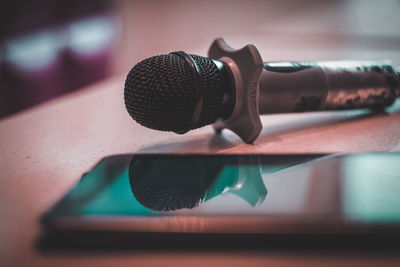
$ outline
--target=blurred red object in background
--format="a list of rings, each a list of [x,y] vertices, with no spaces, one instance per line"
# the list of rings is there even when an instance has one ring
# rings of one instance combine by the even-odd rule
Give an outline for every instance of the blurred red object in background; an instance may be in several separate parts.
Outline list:
[[[115,43],[115,39],[118,29],[111,2],[107,0],[93,1],[40,0],[35,2],[27,1],[5,1],[6,8],[2,8],[0,23],[5,26],[0,33],[0,117],[6,116],[54,97],[74,90],[104,78],[111,74],[110,59]]]

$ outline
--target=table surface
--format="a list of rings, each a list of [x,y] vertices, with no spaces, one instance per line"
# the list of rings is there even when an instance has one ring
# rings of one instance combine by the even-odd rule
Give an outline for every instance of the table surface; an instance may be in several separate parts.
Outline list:
[[[40,233],[39,216],[74,185],[80,177],[103,157],[123,153],[176,153],[199,152],[222,153],[347,153],[377,151],[400,151],[400,100],[385,112],[373,113],[366,110],[271,115],[262,117],[263,129],[259,138],[251,145],[245,144],[231,132],[223,131],[222,135],[216,135],[210,126],[193,131],[185,135],[154,131],[140,126],[131,119],[125,110],[123,102],[123,90],[124,76],[115,76],[99,83],[6,118],[0,121],[0,266],[24,265],[35,266],[85,266],[92,264],[99,266],[108,266],[112,264],[166,266],[164,264],[193,266],[220,265],[241,266],[246,265],[301,266],[318,265],[335,266],[339,265],[364,266],[378,265],[384,258],[386,265],[400,265],[400,255],[382,255],[378,252],[360,253],[323,253],[287,251],[241,252],[144,252],[92,254],[43,254],[35,250],[34,243]],[[269,37],[247,32],[247,28],[240,29],[243,34],[230,34],[229,39],[234,45],[245,44],[245,40],[251,40],[257,44],[263,44],[260,50],[264,59],[341,59],[361,58],[367,53],[369,58],[400,58],[398,47],[399,38],[380,38],[381,43],[368,36],[354,34],[344,35],[333,32],[321,34],[327,26],[322,25],[319,33],[312,32],[300,38],[304,34],[289,32],[303,11],[304,21],[313,26],[314,22],[304,9],[291,14],[293,20],[284,20],[278,30],[262,29]],[[185,43],[183,48],[190,47],[190,52],[204,54],[211,40],[196,40],[196,45]],[[337,9],[320,9],[316,7],[313,14],[334,19]],[[148,56],[156,50],[139,52],[134,60]],[[217,36],[223,31],[209,33]],[[241,9],[234,9],[239,17]],[[312,43],[312,52],[306,48]],[[139,48],[146,49],[147,45]]]
[[[286,257],[284,253],[185,253],[184,255],[171,253],[149,253],[114,255],[43,255],[33,249],[33,243],[40,233],[39,216],[76,183],[80,176],[103,157],[120,153],[166,152],[257,153],[308,153],[321,152],[325,153],[379,151],[400,151],[400,103],[398,102],[385,113],[371,113],[365,110],[351,111],[271,115],[262,117],[264,127],[261,135],[253,145],[244,144],[234,134],[227,131],[220,135],[215,134],[210,126],[191,132],[184,136],[150,130],[140,126],[131,119],[123,107],[123,77],[117,76],[77,92],[73,93],[0,121],[0,235],[2,239],[0,246],[0,265],[5,266],[11,263],[24,264],[33,263],[53,265],[86,264],[92,262],[106,265],[114,262],[130,264],[132,262],[160,265],[166,260],[181,264],[187,262],[200,266],[209,262],[239,265],[248,261],[255,264],[266,262],[276,264],[303,263],[307,265],[331,257],[329,264],[336,265],[340,262],[350,260],[361,265],[366,264],[374,264],[380,258],[373,255],[345,255],[341,257],[325,255],[296,254]],[[396,257],[390,259],[396,261],[400,259]]]

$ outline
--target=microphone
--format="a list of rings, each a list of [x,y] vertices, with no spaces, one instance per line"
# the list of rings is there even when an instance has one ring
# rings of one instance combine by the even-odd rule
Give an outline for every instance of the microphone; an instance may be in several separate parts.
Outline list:
[[[221,37],[214,41],[209,50],[209,57],[194,55],[180,51],[148,58],[135,65],[126,77],[124,95],[126,109],[131,117],[143,126],[160,131],[170,131],[180,134],[211,124],[218,134],[225,128],[232,130],[246,143],[252,143],[258,136],[262,129],[260,114],[265,114],[312,111],[357,109],[362,108],[381,109],[392,104],[400,94],[400,75],[392,66],[385,62],[351,62],[347,61],[327,62],[263,62],[260,54],[255,46],[250,44],[238,50],[229,47]]]

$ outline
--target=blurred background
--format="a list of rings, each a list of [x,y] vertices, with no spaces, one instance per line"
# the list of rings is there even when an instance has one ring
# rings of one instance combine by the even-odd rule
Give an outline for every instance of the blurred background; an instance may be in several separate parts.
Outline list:
[[[307,0],[251,1],[225,0],[221,1],[155,0],[140,1],[118,0],[35,0],[1,0],[0,13],[0,119],[53,98],[119,74],[122,80],[132,66],[142,59],[155,55],[180,50],[206,56],[208,47],[216,37],[224,37],[231,46],[238,48],[250,43],[256,44],[265,61],[324,60],[344,60],[349,59],[372,60],[390,59],[396,67],[400,65],[400,0]]]

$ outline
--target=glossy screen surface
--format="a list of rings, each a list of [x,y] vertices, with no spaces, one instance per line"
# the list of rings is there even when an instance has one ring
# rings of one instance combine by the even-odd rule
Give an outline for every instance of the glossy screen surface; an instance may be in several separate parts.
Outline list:
[[[50,211],[49,215],[78,216],[180,216],[237,215],[244,216],[248,215],[277,216],[286,215],[341,218],[354,221],[378,223],[398,223],[400,219],[400,154],[396,153],[380,154],[364,154],[344,156],[309,155],[134,155],[118,155],[105,158],[89,172],[83,176],[80,182]]]

